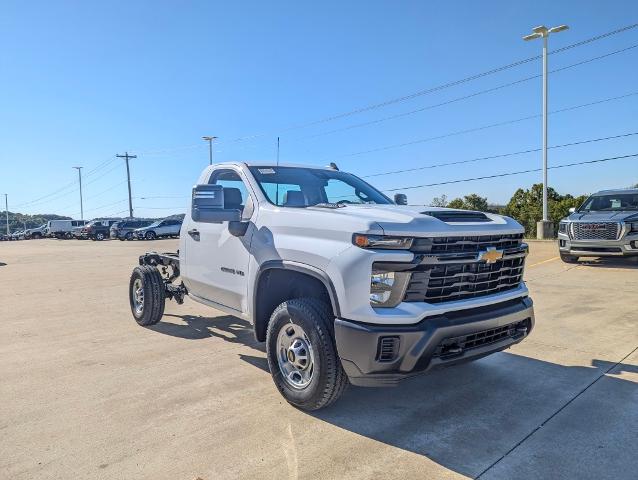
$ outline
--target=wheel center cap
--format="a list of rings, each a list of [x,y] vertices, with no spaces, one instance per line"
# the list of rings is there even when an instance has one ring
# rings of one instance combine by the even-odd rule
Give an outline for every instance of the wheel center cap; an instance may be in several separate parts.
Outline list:
[[[295,355],[293,351],[294,350],[289,349],[287,353],[288,360],[292,363],[295,361]]]

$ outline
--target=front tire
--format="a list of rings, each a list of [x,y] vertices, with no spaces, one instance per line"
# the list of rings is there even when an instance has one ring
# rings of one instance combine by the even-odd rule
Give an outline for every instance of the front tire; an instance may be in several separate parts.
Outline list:
[[[150,231],[145,234],[145,239],[148,240],[155,240],[156,238],[156,234],[154,233],[156,232]]]
[[[132,314],[138,324],[142,326],[148,326],[157,324],[161,319],[163,315],[165,306],[165,287],[164,282],[157,268],[147,265],[136,267],[133,271],[130,279],[129,288],[129,297]]]
[[[131,232],[127,232],[124,238],[128,241],[132,241],[133,239],[133,233]]]
[[[284,398],[293,405],[303,410],[311,411],[323,408],[333,403],[341,396],[348,382],[337,353],[333,331],[334,318],[329,308],[322,302],[309,298],[301,298],[286,301],[278,306],[272,314],[268,325],[266,342],[268,361],[273,381]]]
[[[98,241],[103,241],[105,237],[104,233],[100,232],[98,232],[97,234],[96,232],[95,239]]]
[[[579,257],[571,255],[560,253],[560,257],[563,262],[573,264],[577,263]]]

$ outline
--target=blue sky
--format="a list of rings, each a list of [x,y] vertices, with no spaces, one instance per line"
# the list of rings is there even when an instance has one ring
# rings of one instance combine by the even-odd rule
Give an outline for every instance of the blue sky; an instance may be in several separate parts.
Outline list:
[[[364,154],[351,154],[443,135],[533,115],[541,112],[541,81],[537,79],[446,105],[356,128],[349,127],[442,103],[540,73],[540,60],[473,81],[380,108],[302,128],[291,128],[440,85],[541,53],[540,41],[524,42],[520,38],[536,25],[570,24],[571,30],[551,36],[549,49],[556,49],[638,21],[638,3],[634,1],[457,1],[189,2],[185,1],[27,2],[4,0],[0,14],[0,193],[9,193],[10,211],[79,215],[75,165],[84,165],[85,218],[127,213],[126,167],[113,155],[127,151],[139,155],[131,164],[135,215],[160,216],[184,210],[190,188],[209,159],[202,135],[218,135],[215,160],[275,160],[277,135],[281,137],[281,162],[324,165],[333,160],[343,169],[362,175],[501,154],[541,146],[540,118]],[[550,75],[550,111],[638,92],[638,47],[625,52]],[[621,99],[550,116],[550,145],[638,131],[638,94]],[[540,152],[368,179],[382,190],[540,167]],[[562,193],[579,194],[638,182],[637,158],[582,167],[550,171],[550,185]],[[540,180],[540,172],[497,179],[406,190],[411,203],[429,203],[434,196],[479,193],[495,203],[505,203],[518,187],[527,187]],[[550,165],[638,153],[638,135],[629,137],[550,151]],[[638,44],[638,28],[549,57],[552,70]]]

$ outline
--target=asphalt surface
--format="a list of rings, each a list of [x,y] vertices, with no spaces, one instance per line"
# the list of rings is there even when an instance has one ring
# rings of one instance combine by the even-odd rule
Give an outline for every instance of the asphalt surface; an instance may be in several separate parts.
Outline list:
[[[619,260],[568,265],[558,260],[554,242],[532,242],[525,276],[535,302],[537,327],[526,341],[509,350],[466,365],[448,368],[408,381],[396,389],[349,388],[334,407],[309,415],[285,403],[272,384],[262,345],[255,342],[248,324],[188,300],[182,307],[168,302],[163,322],[152,328],[139,328],[130,315],[127,293],[129,275],[139,254],[149,249],[170,250],[177,247],[174,240],[147,242],[37,240],[0,243],[0,479],[224,479],[228,478],[391,479],[481,478],[486,479],[636,479],[638,470],[638,316],[636,306],[638,264]]]

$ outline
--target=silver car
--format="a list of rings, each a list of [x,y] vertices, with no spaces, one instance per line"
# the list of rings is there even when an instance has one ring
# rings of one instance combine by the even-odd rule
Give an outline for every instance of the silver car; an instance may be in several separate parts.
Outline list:
[[[559,231],[558,235],[560,256],[562,260],[568,263],[575,263],[580,256],[638,256],[638,189],[626,189],[602,191],[594,194],[587,199],[579,209],[570,209],[570,215],[559,223]]]
[[[155,222],[148,226],[134,230],[135,236],[139,239],[153,240],[162,237],[175,237],[179,236],[182,223],[181,219],[168,218],[163,220]]]

